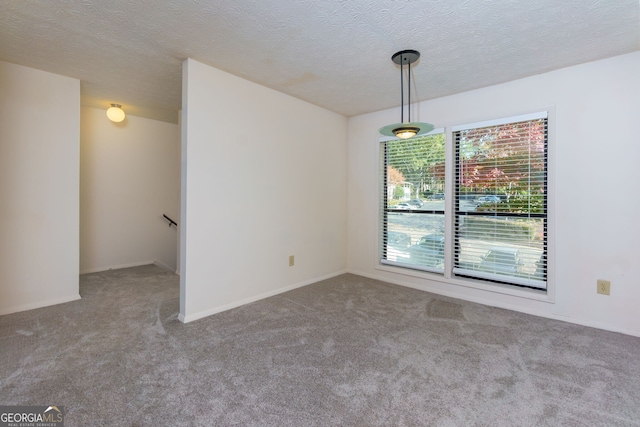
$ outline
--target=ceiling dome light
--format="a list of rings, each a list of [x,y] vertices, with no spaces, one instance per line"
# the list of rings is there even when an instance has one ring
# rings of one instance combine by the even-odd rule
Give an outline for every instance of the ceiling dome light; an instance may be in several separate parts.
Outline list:
[[[125,112],[122,110],[121,105],[117,104],[111,104],[111,106],[107,111],[106,113],[108,118],[112,121],[117,123],[122,122],[125,118]]]
[[[415,122],[411,122],[411,103],[410,99],[411,93],[411,64],[415,62],[420,57],[420,53],[415,50],[405,50],[395,53],[391,58],[394,63],[400,65],[401,71],[401,122],[385,126],[379,129],[380,134],[387,136],[393,136],[404,139],[410,138],[419,135],[425,134],[434,129],[434,125],[429,123]],[[407,110],[408,112],[407,117],[408,121],[404,122],[404,89],[403,78],[404,72],[403,68],[406,63],[408,66],[408,87],[407,91],[408,95]]]
[[[410,138],[417,135],[420,132],[420,128],[416,127],[410,127],[406,126],[408,127],[401,127],[393,130],[394,135],[398,137],[403,139]]]

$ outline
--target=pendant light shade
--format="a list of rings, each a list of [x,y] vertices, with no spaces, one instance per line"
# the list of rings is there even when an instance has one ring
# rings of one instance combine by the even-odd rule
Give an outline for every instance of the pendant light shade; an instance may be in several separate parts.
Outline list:
[[[379,129],[380,134],[387,136],[393,136],[404,139],[410,138],[419,135],[425,134],[434,129],[434,125],[429,123],[415,122],[411,122],[411,64],[415,62],[420,57],[420,53],[415,50],[404,50],[396,53],[391,58],[394,63],[400,65],[401,71],[401,122],[388,125]],[[407,112],[407,121],[404,120],[404,66],[408,65]]]
[[[125,112],[122,110],[121,105],[117,104],[111,104],[111,106],[107,111],[107,117],[112,121],[116,123],[122,122],[125,118]]]

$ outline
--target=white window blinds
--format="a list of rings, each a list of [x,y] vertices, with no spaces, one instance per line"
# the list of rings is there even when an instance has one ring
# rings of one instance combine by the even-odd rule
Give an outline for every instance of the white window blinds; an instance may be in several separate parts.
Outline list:
[[[547,119],[546,112],[488,123],[455,127],[453,134],[455,157],[453,274],[460,276],[483,279],[497,282],[546,289],[547,263]]]
[[[398,139],[382,142],[381,177],[382,175],[380,214],[381,218],[380,257],[382,263],[435,272],[444,272],[444,246],[445,232],[444,228],[445,202],[444,198],[445,168],[445,140],[443,129],[438,129],[427,135],[404,140]]]

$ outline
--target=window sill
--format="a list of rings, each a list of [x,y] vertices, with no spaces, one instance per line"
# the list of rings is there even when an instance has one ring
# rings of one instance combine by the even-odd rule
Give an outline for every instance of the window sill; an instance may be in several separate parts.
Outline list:
[[[442,284],[451,285],[473,289],[488,293],[497,293],[510,296],[553,304],[555,299],[549,289],[549,284],[547,290],[539,290],[519,287],[491,282],[478,279],[451,277],[446,277],[442,274],[389,265],[378,263],[375,268],[380,271],[412,277]],[[418,286],[419,289],[431,292],[438,293],[430,289],[427,289],[423,286]]]

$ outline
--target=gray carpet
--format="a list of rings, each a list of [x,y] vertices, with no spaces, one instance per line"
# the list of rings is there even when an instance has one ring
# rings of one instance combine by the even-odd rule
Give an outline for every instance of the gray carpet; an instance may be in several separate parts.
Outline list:
[[[554,426],[640,426],[640,338],[633,337],[460,301],[347,274],[187,324],[178,322],[179,278],[153,265],[81,276],[81,301],[0,317],[0,405],[65,405],[67,426]]]

